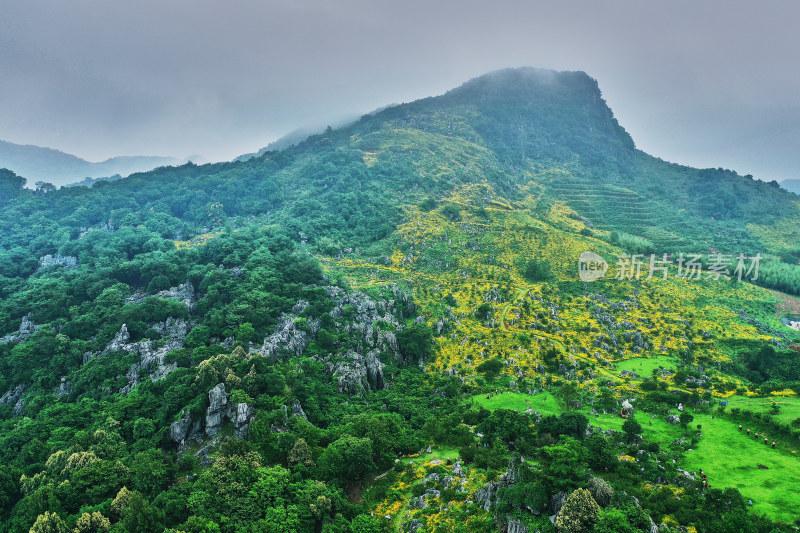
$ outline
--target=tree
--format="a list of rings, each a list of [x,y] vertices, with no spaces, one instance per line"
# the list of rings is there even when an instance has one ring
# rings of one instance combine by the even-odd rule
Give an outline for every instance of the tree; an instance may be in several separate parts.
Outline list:
[[[692,422],[694,419],[693,415],[685,411],[680,414],[679,418],[680,424],[683,428],[687,428],[688,424]]]
[[[251,341],[255,341],[257,336],[254,328],[252,324],[247,322],[238,326],[235,333],[235,339],[237,344],[247,347]]]
[[[419,324],[415,324],[397,333],[397,339],[400,352],[409,363],[416,363],[424,360],[431,354],[433,336],[431,327],[425,322]]]
[[[124,486],[119,492],[112,502],[111,507],[113,513],[120,517],[120,522],[123,526],[125,531],[135,531],[143,533],[160,533],[163,529],[163,512],[151,506],[139,492],[127,490]]]
[[[588,490],[580,488],[571,493],[557,516],[555,524],[558,529],[559,533],[583,533],[591,531],[597,521],[600,511],[600,507],[594,500]]]
[[[504,365],[501,359],[497,357],[494,357],[478,365],[475,369],[476,371],[485,375],[486,379],[490,381],[494,379],[498,376]]]
[[[567,382],[560,387],[555,396],[564,403],[564,405],[568,410],[573,408],[573,404],[578,400],[580,396],[577,388],[572,382]]]
[[[614,471],[618,463],[618,459],[614,452],[612,447],[604,436],[598,433],[594,433],[585,440],[585,445],[588,452],[588,463],[591,468],[597,471],[606,471],[604,472]]]
[[[35,189],[37,193],[46,194],[55,191],[56,187],[52,183],[41,181],[35,181]]]
[[[68,533],[68,529],[66,523],[55,513],[46,512],[43,514],[38,516],[35,522],[30,529],[30,533]]]
[[[633,418],[627,418],[621,427],[626,436],[627,442],[635,442],[637,438],[642,432],[642,426]]]
[[[551,266],[549,260],[543,260],[539,261],[531,259],[524,266],[522,273],[526,280],[533,283],[547,281],[553,278]]]
[[[288,455],[288,463],[290,468],[305,467],[307,468],[313,466],[313,459],[310,447],[309,447],[304,438],[299,438],[291,450]]]
[[[91,513],[85,512],[79,517],[73,533],[106,533],[110,527],[110,520],[102,515],[101,513],[96,511]]]
[[[572,489],[585,481],[587,477],[586,450],[579,441],[571,437],[563,436],[558,444],[543,447],[540,452],[543,476],[550,489],[551,493]]]
[[[631,525],[626,514],[623,510],[614,508],[603,509],[599,512],[597,522],[594,528],[594,533],[639,533],[641,530]]]
[[[26,179],[20,176],[18,176],[12,171],[4,168],[0,168],[0,194],[0,203],[6,198],[10,198],[12,194],[17,195],[21,191],[22,191],[26,183]]]
[[[359,514],[351,521],[350,530],[353,533],[380,533],[383,529],[378,521],[374,517],[364,514]]]
[[[610,484],[601,478],[595,477],[591,477],[588,484],[588,489],[595,500],[601,507],[605,507],[610,504],[614,491]]]
[[[376,469],[373,460],[372,443],[370,439],[353,437],[349,435],[343,435],[327,447],[319,459],[319,467],[323,475],[328,479],[351,482],[359,480]]]
[[[585,438],[585,435],[588,424],[588,419],[580,413],[574,412],[570,412],[560,415],[549,415],[541,419],[538,425],[539,434],[549,434],[555,437],[565,435],[581,441]]]

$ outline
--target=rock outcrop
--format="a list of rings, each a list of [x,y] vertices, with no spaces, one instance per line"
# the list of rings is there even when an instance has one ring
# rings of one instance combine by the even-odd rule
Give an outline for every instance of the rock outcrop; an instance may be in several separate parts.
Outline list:
[[[202,428],[202,419],[194,419],[188,409],[184,409],[181,413],[181,417],[170,425],[170,436],[177,444],[182,444],[186,441],[194,440],[199,434]]]
[[[71,382],[66,379],[66,377],[62,377],[60,381],[59,387],[55,394],[58,397],[64,397],[69,395],[71,391]]]
[[[8,335],[4,337],[0,338],[0,343],[4,343],[15,342],[20,343],[26,341],[38,331],[39,326],[35,324],[29,314],[22,317],[20,326],[17,333]]]
[[[246,439],[253,413],[253,409],[246,403],[239,403],[236,407],[233,419],[234,429],[234,437],[241,439]]]
[[[299,400],[295,399],[292,404],[292,412],[294,416],[300,417],[307,421],[308,421],[307,415],[305,413]]]
[[[133,343],[130,342],[130,335],[124,323],[120,330],[101,352],[86,352],[83,357],[83,365],[97,356],[117,351],[129,353],[137,353],[140,357],[140,361],[131,365],[126,375],[129,383],[118,391],[123,394],[128,394],[139,382],[140,371],[147,370],[152,380],[161,379],[178,367],[175,363],[166,363],[165,356],[172,351],[183,347],[185,338],[191,327],[184,319],[169,318],[165,321],[151,326],[162,338],[158,340],[145,340]]]
[[[373,350],[364,356],[349,350],[342,358],[338,358],[335,362],[329,362],[325,370],[336,377],[339,391],[354,394],[359,394],[371,390],[379,390],[384,388],[383,363],[378,359],[377,350]]]
[[[205,431],[208,436],[213,437],[219,432],[226,418],[230,418],[229,413],[229,406],[228,395],[226,392],[224,383],[220,383],[209,391],[208,396],[209,400],[209,404],[206,415],[205,426]]]
[[[56,266],[71,269],[77,268],[78,261],[76,256],[61,256],[59,253],[54,256],[49,254],[39,258],[39,268],[46,268],[52,266]]]
[[[161,298],[177,300],[185,304],[190,312],[193,311],[197,300],[194,288],[190,281],[188,281],[178,286],[158,292],[157,296]]]
[[[12,416],[21,416],[24,409],[24,400],[22,396],[25,390],[25,385],[20,384],[13,388],[8,390],[0,399],[0,405],[13,405],[12,412]]]
[[[328,286],[325,291],[334,304],[329,316],[335,321],[333,327],[340,336],[340,341],[332,353],[314,356],[325,363],[325,370],[336,378],[339,391],[354,394],[361,394],[365,391],[385,389],[386,385],[383,358],[389,357],[403,363],[395,331],[403,328],[403,318],[413,312],[414,305],[410,297],[395,285],[392,290],[393,300],[375,300],[361,292],[347,292],[340,287]],[[274,332],[266,337],[259,348],[251,347],[251,352],[275,359],[300,356],[319,333],[322,324],[318,319],[298,317],[310,304],[301,299],[293,307],[291,313],[281,316]]]
[[[281,316],[278,322],[275,332],[264,339],[262,346],[255,351],[267,357],[274,359],[289,356],[300,356],[319,329],[319,320],[310,320],[306,322],[307,328],[302,328],[297,324],[298,318],[296,315],[290,314]]]

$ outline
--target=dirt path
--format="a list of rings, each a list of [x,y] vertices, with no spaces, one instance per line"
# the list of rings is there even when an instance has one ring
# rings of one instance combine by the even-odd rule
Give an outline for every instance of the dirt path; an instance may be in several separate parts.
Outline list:
[[[776,311],[775,315],[777,318],[786,314],[800,315],[800,298],[792,296],[773,290],[769,290],[779,301],[776,306]]]

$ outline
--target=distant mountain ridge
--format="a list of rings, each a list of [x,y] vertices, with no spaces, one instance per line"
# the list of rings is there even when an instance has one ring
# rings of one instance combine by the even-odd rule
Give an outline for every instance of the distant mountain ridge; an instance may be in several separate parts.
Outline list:
[[[110,158],[101,162],[90,162],[71,154],[54,149],[30,145],[22,145],[0,140],[0,168],[6,168],[27,179],[29,186],[36,181],[46,181],[58,186],[69,184],[88,178],[108,177],[115,175],[126,176],[135,172],[147,171],[162,166],[181,163],[179,159],[171,157],[149,156],[121,156]]]
[[[784,189],[788,191],[793,193],[800,194],[800,179],[787,179],[780,182],[780,186]]]

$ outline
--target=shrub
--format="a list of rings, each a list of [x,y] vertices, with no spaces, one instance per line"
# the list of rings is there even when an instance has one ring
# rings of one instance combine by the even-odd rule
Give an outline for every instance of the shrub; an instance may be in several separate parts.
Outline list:
[[[556,520],[556,526],[560,533],[583,533],[591,531],[596,523],[601,509],[588,490],[580,488],[571,493],[560,511]]]

